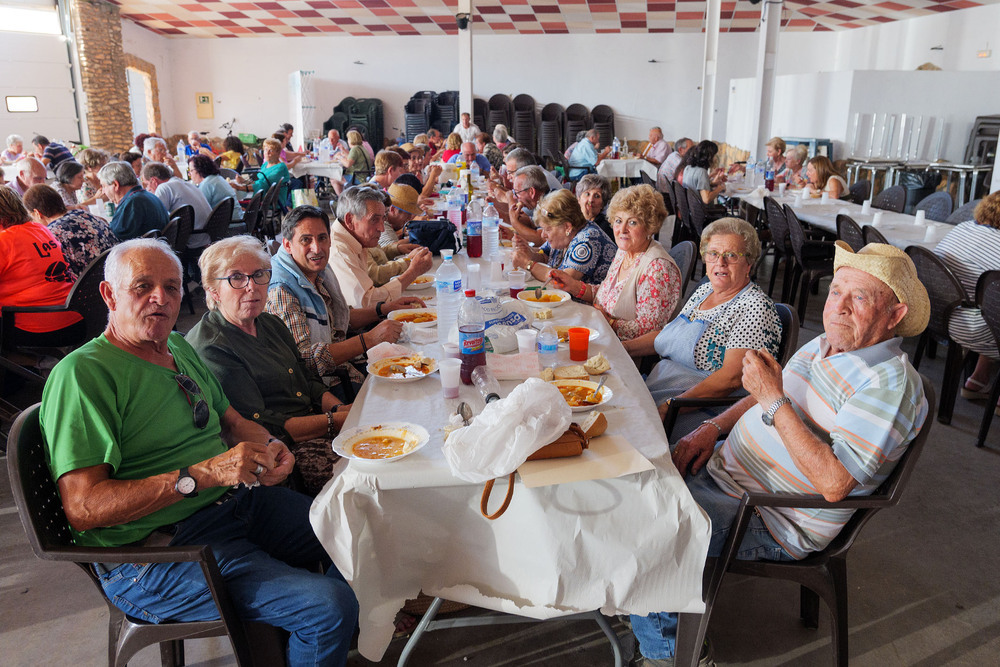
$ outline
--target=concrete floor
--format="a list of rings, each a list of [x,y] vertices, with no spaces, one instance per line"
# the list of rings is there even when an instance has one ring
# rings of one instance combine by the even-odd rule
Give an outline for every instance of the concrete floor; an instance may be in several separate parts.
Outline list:
[[[851,662],[856,665],[1000,665],[1000,582],[994,563],[1000,548],[1000,492],[1000,424],[993,427],[985,449],[973,447],[984,404],[958,399],[952,425],[933,424],[933,432],[899,507],[879,513],[863,531],[849,558]],[[71,565],[38,561],[29,550],[14,507],[4,464],[0,482],[0,666],[85,666],[106,664],[107,616],[104,604],[84,574]],[[831,663],[829,615],[823,610],[819,630],[804,630],[798,620],[798,590],[793,584],[731,576],[723,586],[709,631],[718,665],[819,665]],[[409,664],[414,665],[479,665],[492,667],[530,665],[580,666],[612,664],[609,646],[594,622],[551,622],[448,630],[427,634]],[[235,662],[225,639],[187,641],[188,665],[231,665]],[[819,334],[821,298],[813,295],[800,342]],[[934,360],[925,360],[920,369],[937,384],[943,376],[943,353]],[[159,665],[155,646],[136,655],[132,665]],[[406,640],[394,640],[381,664],[394,664]],[[374,664],[354,654],[347,664],[360,667]],[[179,324],[185,331],[196,318],[184,316]],[[623,638],[630,636],[622,624],[613,625]]]

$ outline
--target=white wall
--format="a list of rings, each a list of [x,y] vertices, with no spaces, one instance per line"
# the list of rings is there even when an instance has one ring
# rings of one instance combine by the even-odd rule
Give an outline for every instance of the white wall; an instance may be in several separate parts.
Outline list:
[[[122,20],[122,31],[123,51],[150,63],[155,67],[159,94],[159,101],[161,113],[161,123],[165,126],[160,128],[160,133],[166,136],[176,132],[184,132],[188,130],[175,130],[173,121],[175,114],[176,97],[174,93],[172,40],[152,32],[128,20]],[[193,95],[189,100],[193,110]]]
[[[5,95],[36,95],[39,111],[34,113],[8,113],[4,101],[0,101],[0,151],[7,134],[19,134],[24,137],[27,150],[31,150],[30,140],[34,134],[43,134],[53,141],[80,141],[80,137],[76,117],[66,43],[61,36],[3,32],[0,36],[0,87]]]

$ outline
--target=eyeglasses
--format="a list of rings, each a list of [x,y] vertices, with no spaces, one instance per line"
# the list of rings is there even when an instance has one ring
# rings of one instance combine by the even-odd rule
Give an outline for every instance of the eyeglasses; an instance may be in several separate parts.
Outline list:
[[[263,285],[268,284],[272,273],[271,269],[260,269],[249,275],[237,272],[225,277],[214,278],[217,280],[226,280],[233,289],[244,289],[252,279],[256,285]]]
[[[724,252],[720,252],[713,250],[708,250],[702,254],[704,261],[713,263],[717,262],[721,259],[725,259],[727,263],[731,263],[735,262],[739,259],[747,256],[747,253]]]
[[[515,197],[516,196],[531,189],[530,187],[519,190],[514,189],[512,193]]]
[[[184,392],[188,401],[192,406],[193,421],[196,428],[203,429],[207,426],[210,416],[210,411],[207,402],[201,397],[202,393],[198,384],[188,376],[183,374],[177,374],[174,378],[180,387]],[[197,397],[197,401],[192,404],[192,396]]]

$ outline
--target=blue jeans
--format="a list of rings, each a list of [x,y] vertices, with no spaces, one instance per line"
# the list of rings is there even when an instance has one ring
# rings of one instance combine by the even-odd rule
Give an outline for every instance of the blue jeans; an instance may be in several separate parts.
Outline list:
[[[329,560],[307,520],[311,499],[283,487],[259,487],[252,490],[243,489],[224,504],[206,507],[179,524],[170,545],[210,545],[238,614],[243,620],[263,622],[289,630],[288,665],[344,665],[357,622],[358,605],[354,592],[332,564],[324,576],[301,568]],[[218,618],[217,609],[198,563],[124,563],[101,575],[102,586],[109,599],[126,614],[149,622],[210,620]]]
[[[710,518],[712,530],[707,556],[720,556],[742,499],[732,497],[723,492],[703,467],[697,475],[689,475],[685,481],[694,499]],[[678,621],[676,613],[659,612],[643,616],[631,615],[632,630],[639,642],[641,652],[644,657],[652,659],[673,658]],[[743,560],[795,560],[773,538],[759,516],[754,515],[751,519],[747,530],[737,553],[737,558]]]

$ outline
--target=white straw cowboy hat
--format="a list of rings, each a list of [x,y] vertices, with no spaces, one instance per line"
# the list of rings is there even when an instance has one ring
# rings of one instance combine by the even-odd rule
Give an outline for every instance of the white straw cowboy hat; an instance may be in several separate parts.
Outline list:
[[[906,304],[908,308],[907,313],[896,328],[896,334],[905,337],[915,336],[923,332],[929,322],[930,308],[929,298],[925,288],[919,280],[912,260],[905,252],[891,245],[875,243],[870,243],[855,253],[845,241],[837,241],[834,262],[834,272],[843,267],[850,267],[872,275],[887,285],[894,293],[900,302]]]

